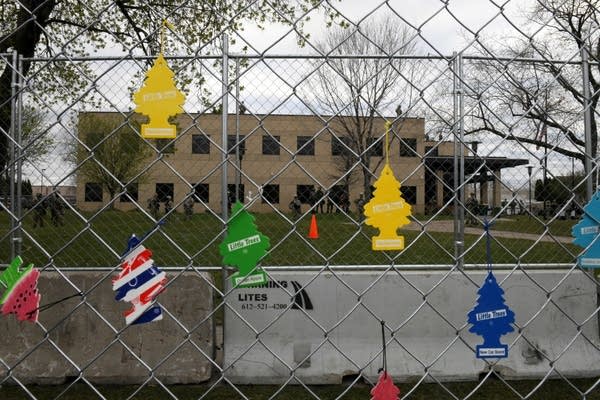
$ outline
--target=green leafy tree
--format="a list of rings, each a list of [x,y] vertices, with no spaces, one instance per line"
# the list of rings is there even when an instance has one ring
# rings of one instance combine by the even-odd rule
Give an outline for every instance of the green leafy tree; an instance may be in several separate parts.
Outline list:
[[[25,105],[22,111],[22,150],[24,161],[30,164],[35,164],[44,158],[49,152],[53,150],[56,144],[56,140],[52,136],[49,130],[46,114],[38,108],[31,105]]]
[[[580,173],[568,176],[557,176],[546,179],[546,182],[540,179],[536,180],[534,190],[534,196],[536,201],[547,201],[561,205],[565,204],[573,199],[573,194],[580,200],[585,198],[585,186],[579,184],[585,177]]]
[[[139,134],[139,123],[131,120],[126,120],[119,116],[105,115],[99,116],[92,114],[81,114],[78,126],[80,142],[76,148],[75,153],[70,155],[80,166],[77,172],[85,177],[87,181],[99,183],[105,188],[113,199],[117,193],[122,191],[123,185],[132,180],[141,170],[144,162],[150,154],[149,148]]]
[[[115,49],[122,48],[123,53],[153,55],[158,53],[158,36],[163,21],[166,17],[176,28],[178,40],[168,45],[171,50],[197,54],[203,51],[223,32],[243,30],[245,24],[257,24],[260,28],[272,23],[294,24],[295,31],[301,33],[304,20],[298,17],[313,8],[320,7],[322,2],[317,0],[230,1],[219,0],[213,1],[167,0],[160,2],[151,2],[136,0],[85,1],[31,0],[2,1],[0,23],[0,53],[15,51],[25,58],[22,71],[24,77],[35,77],[36,91],[57,102],[78,99],[80,94],[91,91],[96,83],[93,72],[82,63],[76,62],[37,64],[30,60],[34,57],[65,56],[69,58],[88,55],[92,52],[109,47]],[[0,74],[0,173],[6,167],[8,160],[8,135],[11,111],[10,106],[12,69],[5,65]],[[328,13],[332,19],[336,13],[328,9]],[[307,37],[299,35],[299,40],[304,41]]]
[[[56,142],[54,138],[49,134],[47,119],[45,113],[38,108],[29,105],[25,105],[22,110],[21,121],[22,119],[21,134],[21,154],[23,162],[30,165],[34,165],[44,158],[48,153],[54,149]],[[7,169],[1,179],[3,183],[0,186],[0,193],[7,194],[9,190],[8,182],[10,182],[9,170]],[[23,182],[23,195],[31,195],[31,187],[29,187],[29,192],[26,192],[25,182]]]

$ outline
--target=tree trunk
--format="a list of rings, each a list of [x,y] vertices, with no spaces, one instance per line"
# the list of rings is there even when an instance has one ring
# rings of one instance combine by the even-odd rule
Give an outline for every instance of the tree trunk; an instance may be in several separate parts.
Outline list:
[[[56,0],[22,0],[17,17],[16,26],[19,28],[15,30],[10,43],[6,48],[7,51],[14,50],[21,56],[27,58],[33,57],[41,35],[43,30],[47,25],[49,17],[56,5]],[[11,117],[11,98],[12,68],[6,67],[0,77],[0,171],[4,170],[8,164],[10,155],[8,153],[9,136]],[[31,62],[23,62],[23,69],[21,72],[23,76],[27,76],[31,66]]]

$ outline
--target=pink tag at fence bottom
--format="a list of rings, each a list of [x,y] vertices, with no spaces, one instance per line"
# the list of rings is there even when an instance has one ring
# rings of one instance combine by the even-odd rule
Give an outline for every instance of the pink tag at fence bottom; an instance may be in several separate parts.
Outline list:
[[[384,370],[380,375],[377,383],[371,391],[372,399],[370,400],[397,400],[400,393],[399,388],[394,385],[392,377]]]

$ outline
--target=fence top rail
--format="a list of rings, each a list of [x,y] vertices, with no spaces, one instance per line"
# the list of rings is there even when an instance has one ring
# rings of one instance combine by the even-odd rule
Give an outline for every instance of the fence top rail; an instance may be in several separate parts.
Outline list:
[[[391,268],[391,265],[333,265],[328,267],[320,266],[264,266],[263,269],[269,272],[317,272],[321,271],[350,272],[367,272],[386,271]],[[494,264],[494,270],[511,270],[518,268],[533,270],[558,270],[572,269],[575,264],[565,263],[558,263],[544,264],[541,263],[537,264]],[[427,271],[442,270],[446,271],[455,268],[459,270],[456,265],[450,264],[435,264],[427,265],[423,264],[407,265],[402,265],[398,264],[393,267],[400,271]],[[166,267],[161,266],[161,270],[175,272],[179,272],[187,270],[205,272],[222,272],[224,267],[220,266]],[[61,267],[59,271],[78,272],[106,272],[115,270],[119,268],[106,266],[108,267]],[[465,264],[461,270],[487,270],[487,264]],[[9,265],[1,264],[0,270],[4,269]],[[234,271],[233,268],[225,267],[229,270]],[[51,268],[45,272],[52,272]]]
[[[231,59],[301,59],[325,59],[332,60],[355,59],[412,60],[442,60],[450,62],[459,56],[455,55],[410,55],[406,54],[398,55],[363,55],[359,54],[337,55],[329,55],[309,54],[305,55],[297,54],[256,54],[248,55],[236,53],[231,53],[227,55]],[[30,62],[74,62],[97,61],[151,61],[157,56],[135,55],[128,54],[121,56],[83,57],[67,57],[63,56],[51,57],[38,57],[22,58],[23,61]],[[481,61],[504,62],[512,62],[538,64],[550,64],[579,65],[583,61],[580,59],[546,59],[519,57],[498,57],[467,55],[462,55],[462,60]],[[222,54],[217,55],[211,54],[209,55],[175,55],[165,56],[165,59],[174,60],[215,59],[222,59]],[[600,62],[593,61],[589,61],[589,65],[599,65]],[[4,55],[0,52],[0,56]]]

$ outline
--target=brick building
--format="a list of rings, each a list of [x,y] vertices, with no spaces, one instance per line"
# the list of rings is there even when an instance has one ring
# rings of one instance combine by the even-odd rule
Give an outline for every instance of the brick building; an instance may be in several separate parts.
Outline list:
[[[253,212],[270,212],[275,207],[286,213],[294,196],[298,196],[303,203],[307,203],[310,189],[317,190],[320,186],[337,204],[348,198],[352,210],[355,201],[364,190],[360,164],[355,156],[344,156],[346,138],[337,119],[325,116],[301,115],[245,115],[239,115],[239,130],[235,114],[228,117],[228,201],[235,199],[235,183],[239,182],[240,198],[247,199],[261,194],[261,198],[253,204]],[[220,213],[222,201],[222,116],[218,114],[182,115],[177,118],[178,134],[176,140],[152,140],[147,142],[154,146],[140,169],[139,179],[127,186],[128,196],[115,196],[114,206],[118,209],[129,210],[140,206],[147,207],[148,200],[156,193],[162,203],[169,195],[181,212],[184,199],[193,193],[196,202],[195,211],[203,211],[205,205]],[[425,213],[425,204],[440,206],[450,194],[439,179],[447,179],[452,170],[446,165],[454,145],[447,143],[425,142],[423,118],[407,118],[395,123],[393,129],[397,134],[390,142],[390,163],[397,177],[402,183],[403,196],[413,207],[413,213]],[[95,210],[112,199],[101,183],[88,181],[82,173],[77,176],[77,204],[81,210]],[[374,120],[374,139],[371,148],[371,167],[376,177],[383,166],[384,118]],[[104,119],[114,119],[116,126],[124,120],[117,113],[85,113]],[[236,156],[236,131],[239,131],[239,169]],[[346,180],[342,177],[348,169],[353,171]]]

